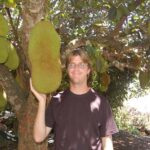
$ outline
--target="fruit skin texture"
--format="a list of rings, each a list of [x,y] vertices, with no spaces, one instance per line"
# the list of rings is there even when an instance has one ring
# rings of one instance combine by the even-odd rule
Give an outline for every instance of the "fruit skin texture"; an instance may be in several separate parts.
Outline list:
[[[6,66],[11,70],[16,70],[19,65],[19,58],[17,54],[16,50],[12,44],[10,44],[10,49],[9,49],[7,61],[5,62],[5,66]]]
[[[2,88],[0,86],[0,112],[4,110],[6,105],[7,105],[7,101],[5,95],[4,97],[4,92]]]
[[[4,18],[2,14],[0,14],[0,36],[6,36],[8,34],[9,30],[8,23],[5,18]]]
[[[8,41],[4,38],[0,38],[0,63],[4,63],[7,59],[8,58],[8,54],[10,47],[10,42]]]
[[[62,74],[61,70],[60,57],[60,38],[53,26],[49,21],[41,21],[34,26],[31,32],[29,40],[29,46],[28,50],[29,60],[30,60],[32,69],[31,74],[33,85],[35,89],[39,92],[44,93],[50,93],[56,91],[59,86],[61,82]]]

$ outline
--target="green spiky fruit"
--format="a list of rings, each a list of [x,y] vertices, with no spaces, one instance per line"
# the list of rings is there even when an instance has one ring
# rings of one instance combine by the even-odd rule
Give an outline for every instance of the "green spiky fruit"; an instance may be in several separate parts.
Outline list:
[[[6,63],[5,61],[5,65],[11,70],[13,70],[17,69],[18,65],[19,67],[19,58],[17,54],[16,50],[12,44],[11,43],[10,48],[8,53],[8,57]]]
[[[16,0],[5,0],[5,6],[9,8],[13,7],[14,9],[16,6]]]
[[[60,54],[60,38],[53,26],[49,21],[42,21],[38,23],[37,23],[31,32],[29,42],[29,46],[28,53],[32,68],[31,76],[32,78],[33,85],[37,91],[41,92],[42,93],[49,93],[54,91],[59,87],[61,80],[62,75],[61,73]]]
[[[5,18],[4,18],[2,14],[0,14],[0,35],[2,36],[6,36],[8,34],[9,30],[8,23]]]
[[[0,112],[4,110],[7,103],[5,95],[3,90],[0,86]]]
[[[4,38],[0,38],[0,63],[4,63],[7,59],[8,58],[8,54],[10,47],[10,42]]]

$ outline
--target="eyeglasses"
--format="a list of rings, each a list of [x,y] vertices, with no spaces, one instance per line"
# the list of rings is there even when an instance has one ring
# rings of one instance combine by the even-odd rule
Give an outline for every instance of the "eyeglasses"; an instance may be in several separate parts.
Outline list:
[[[87,67],[88,65],[89,64],[81,63],[77,64],[73,63],[70,63],[68,66],[69,69],[75,69],[77,66],[79,69],[83,69]]]

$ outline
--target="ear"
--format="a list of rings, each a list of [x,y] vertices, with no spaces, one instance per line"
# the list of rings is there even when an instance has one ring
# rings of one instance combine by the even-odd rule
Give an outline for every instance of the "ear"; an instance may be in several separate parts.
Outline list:
[[[91,69],[89,67],[87,72],[89,72],[87,74],[89,75],[91,71]]]

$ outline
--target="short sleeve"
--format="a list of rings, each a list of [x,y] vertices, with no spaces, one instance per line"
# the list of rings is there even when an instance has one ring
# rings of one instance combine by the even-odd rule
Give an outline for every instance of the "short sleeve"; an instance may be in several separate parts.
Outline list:
[[[45,114],[45,122],[46,126],[53,128],[55,122],[54,117],[54,110],[53,112],[54,108],[54,99],[53,96],[49,103],[46,109]]]
[[[114,120],[111,108],[107,100],[103,97],[101,100],[100,113],[100,123],[101,121],[100,125],[101,123],[100,128],[100,137],[103,137],[114,134],[114,133],[118,132],[118,129]]]

